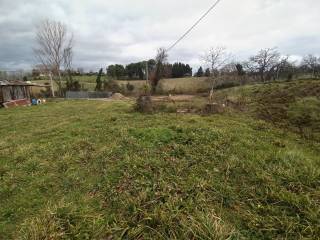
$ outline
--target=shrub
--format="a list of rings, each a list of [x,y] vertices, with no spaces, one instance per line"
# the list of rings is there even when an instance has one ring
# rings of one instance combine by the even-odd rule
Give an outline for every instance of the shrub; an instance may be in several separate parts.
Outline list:
[[[130,92],[134,91],[135,88],[133,84],[130,84],[129,81],[126,85],[127,90]]]
[[[151,91],[151,88],[149,84],[143,84],[143,85],[140,89],[140,90],[143,96],[144,95],[149,95]]]
[[[116,92],[121,92],[122,89],[121,88],[117,82],[113,80],[107,80],[109,81],[104,81],[103,87],[105,91]]]
[[[68,79],[66,83],[66,91],[80,91],[82,87],[81,86],[78,80],[75,80],[75,81],[71,79]]]
[[[138,99],[137,99],[135,108],[137,112],[138,111],[144,113],[151,113],[153,112],[153,108],[152,101],[150,96],[141,95]]]

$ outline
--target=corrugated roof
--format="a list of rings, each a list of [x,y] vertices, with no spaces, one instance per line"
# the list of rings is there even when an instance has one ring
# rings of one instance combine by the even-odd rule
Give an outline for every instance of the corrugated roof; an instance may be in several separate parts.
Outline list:
[[[17,80],[10,81],[6,80],[0,80],[0,85],[3,86],[30,86],[31,84],[21,81]]]
[[[9,81],[7,80],[0,80],[0,86],[32,86],[45,87],[45,85],[35,84],[37,83],[26,82],[18,80]]]

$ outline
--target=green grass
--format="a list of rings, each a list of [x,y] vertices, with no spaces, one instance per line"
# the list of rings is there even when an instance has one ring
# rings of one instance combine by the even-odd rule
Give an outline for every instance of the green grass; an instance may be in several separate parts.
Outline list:
[[[217,101],[230,102],[237,108],[256,118],[268,121],[280,127],[289,129],[291,131],[295,131],[304,137],[318,141],[320,143],[320,80],[296,80],[291,82],[279,82],[264,84],[257,84],[223,90],[215,93],[215,97]]]
[[[133,103],[89,101],[62,101],[34,107],[10,109],[0,109],[0,239],[112,239],[171,239],[317,239],[320,235],[320,151],[310,142],[293,133],[276,128],[270,123],[252,118],[243,113],[207,116],[160,113],[148,115],[133,112]]]

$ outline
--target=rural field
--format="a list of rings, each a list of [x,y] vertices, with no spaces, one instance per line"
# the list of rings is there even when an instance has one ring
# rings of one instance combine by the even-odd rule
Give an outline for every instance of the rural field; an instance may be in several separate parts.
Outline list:
[[[158,87],[158,91],[162,93],[162,92],[166,93],[170,92],[179,93],[196,93],[210,88],[210,80],[206,77],[190,77],[186,78],[177,78],[163,79]],[[83,88],[90,91],[94,91],[96,86],[96,80],[97,76],[73,76],[73,79],[79,81]],[[146,80],[132,80],[128,81],[124,80],[116,80],[115,82],[126,92],[126,85],[129,83],[134,86],[133,94],[134,93],[136,94],[142,91],[141,90],[146,82]],[[48,84],[50,80],[35,80],[35,82],[43,84],[47,83]],[[107,77],[103,76],[103,80],[108,81]],[[54,83],[55,89],[57,89],[57,85]],[[63,83],[65,84],[65,80]]]
[[[215,93],[215,101],[229,105],[224,113],[212,115],[203,115],[198,113],[178,114],[175,110],[180,107],[198,108],[208,100],[197,96],[192,102],[170,103],[167,109],[162,109],[152,114],[142,114],[134,110],[135,101],[63,101],[53,100],[44,105],[0,110],[0,239],[319,239],[320,233],[320,86],[319,81],[307,80],[282,83],[259,84],[222,90]]]

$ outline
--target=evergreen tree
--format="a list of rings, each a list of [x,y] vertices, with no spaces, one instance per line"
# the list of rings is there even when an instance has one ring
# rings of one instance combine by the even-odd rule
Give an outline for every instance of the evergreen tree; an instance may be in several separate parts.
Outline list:
[[[187,65],[180,62],[179,62],[172,64],[172,77],[175,78],[180,78],[185,76],[188,75],[192,76],[192,69],[187,63]]]
[[[184,76],[187,75],[192,76],[192,69],[188,63],[185,67]]]
[[[245,75],[245,72],[242,65],[240,64],[236,64],[236,67],[238,75],[241,76]]]
[[[98,74],[96,81],[96,86],[95,90],[97,91],[101,91],[102,89],[102,83],[101,78],[103,70],[102,68],[101,68]]]
[[[107,71],[107,75],[112,78],[116,79],[120,79],[122,77],[126,76],[126,71],[123,65],[117,64],[116,65],[112,65],[108,66]]]
[[[204,72],[202,67],[200,65],[200,67],[197,72],[196,75],[198,77],[203,77],[204,76]]]
[[[210,69],[208,67],[205,72],[205,76],[208,77],[210,77],[211,73],[210,74]]]

